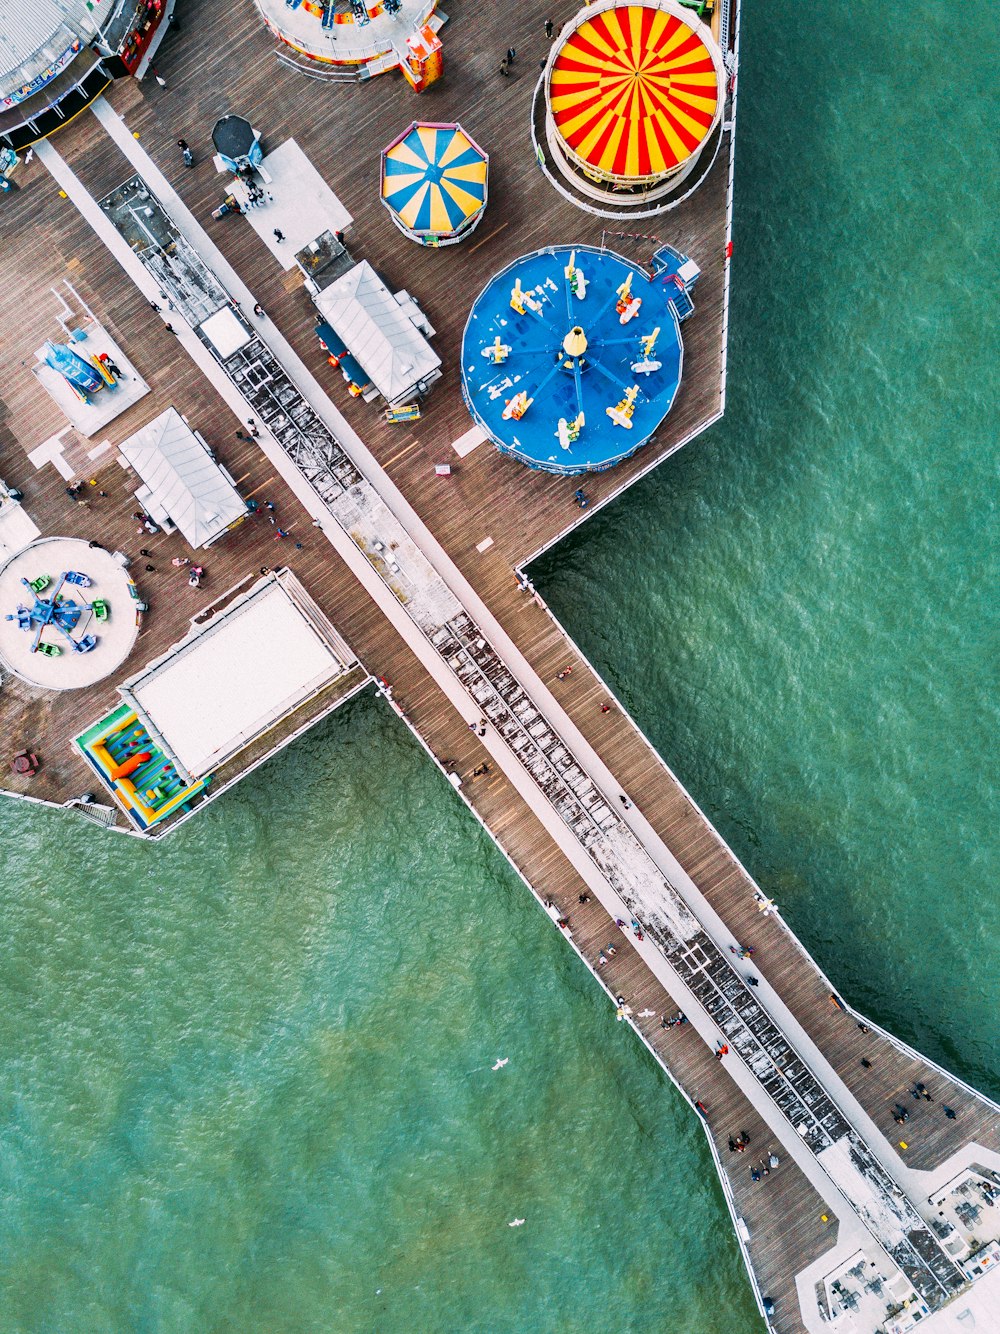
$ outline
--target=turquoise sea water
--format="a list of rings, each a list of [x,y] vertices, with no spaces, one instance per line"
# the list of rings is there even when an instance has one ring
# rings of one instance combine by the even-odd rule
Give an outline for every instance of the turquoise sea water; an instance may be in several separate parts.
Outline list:
[[[506,865],[394,717],[362,697],[157,849],[106,837],[70,819],[0,803],[0,1194],[0,1327],[5,1331],[661,1331],[665,1334],[752,1334],[760,1328],[700,1131],[669,1086],[614,1017]],[[944,5],[848,9],[827,0],[809,6],[745,7],[729,416],[543,562],[535,577],[558,612],[848,997],[976,1083],[999,1095],[997,845],[993,754],[996,732],[995,327],[988,301],[997,160],[988,138],[997,17],[976,6],[977,33],[940,42]]]

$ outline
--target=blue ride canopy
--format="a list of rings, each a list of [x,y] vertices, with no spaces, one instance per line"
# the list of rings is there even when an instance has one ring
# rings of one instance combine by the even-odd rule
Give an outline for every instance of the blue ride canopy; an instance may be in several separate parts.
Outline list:
[[[627,458],[648,441],[670,409],[681,381],[683,352],[676,301],[683,298],[690,313],[686,289],[677,276],[662,270],[651,279],[643,268],[614,253],[583,246],[559,246],[525,255],[497,274],[474,302],[462,340],[463,394],[472,416],[499,449],[536,468],[565,475],[604,470]]]
[[[48,341],[45,345],[44,363],[62,375],[71,384],[85,393],[91,393],[103,388],[105,381],[96,368],[67,345]]]

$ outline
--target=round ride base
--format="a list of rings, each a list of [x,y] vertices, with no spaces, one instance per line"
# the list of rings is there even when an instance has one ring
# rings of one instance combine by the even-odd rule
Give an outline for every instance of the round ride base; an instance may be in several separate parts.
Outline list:
[[[0,569],[0,662],[12,673],[32,685],[55,691],[79,689],[100,681],[118,668],[130,654],[138,632],[136,606],[127,572],[104,549],[92,548],[81,539],[57,537],[40,539],[10,558]],[[55,618],[40,630],[37,619],[28,629],[18,628],[18,608],[33,610],[36,600],[52,602],[57,595],[63,600],[56,605],[69,611],[61,618],[66,629],[60,629]],[[87,652],[75,652],[73,645],[89,635],[96,637],[96,645]],[[89,579],[89,585],[59,580],[63,572],[79,573]],[[37,582],[46,575],[50,582],[36,594],[21,581]],[[102,601],[108,610],[105,620],[86,607]],[[31,650],[36,643],[59,650],[58,654]],[[71,602],[81,609],[77,617]]]
[[[475,420],[498,447],[531,467],[567,475],[606,470],[635,452],[649,439],[671,408],[682,377],[682,343],[675,309],[670,299],[675,284],[649,278],[644,269],[614,253],[584,246],[551,248],[522,257],[495,276],[474,303],[462,341],[463,394]]]
[[[593,216],[620,221],[648,219],[670,212],[689,198],[703,183],[715,164],[724,137],[724,125],[721,121],[713,131],[700,154],[688,171],[664,185],[623,191],[586,177],[576,166],[568,161],[561,149],[551,147],[546,125],[545,78],[543,74],[539,79],[533,96],[531,134],[536,161],[551,185],[568,201]]]

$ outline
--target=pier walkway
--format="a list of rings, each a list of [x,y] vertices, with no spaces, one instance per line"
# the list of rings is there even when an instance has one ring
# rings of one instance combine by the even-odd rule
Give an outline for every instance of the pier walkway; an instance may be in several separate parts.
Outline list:
[[[955,1251],[945,1249],[928,1196],[963,1169],[1000,1170],[1000,1115],[994,1106],[849,1010],[620,706],[600,712],[609,694],[534,596],[520,587],[514,569],[559,533],[568,512],[567,482],[513,470],[489,449],[479,450],[444,494],[427,464],[468,426],[453,377],[430,436],[393,434],[350,405],[341,413],[322,386],[322,356],[303,330],[301,292],[247,283],[261,262],[246,233],[227,233],[226,250],[209,236],[191,205],[203,183],[170,180],[157,156],[132,136],[150,111],[126,88],[115,109],[104,103],[38,156],[65,196],[50,273],[79,279],[83,255],[89,295],[104,293],[159,370],[149,377],[156,395],[184,395],[211,415],[220,437],[253,415],[265,429],[259,442],[238,445],[245,489],[278,494],[310,541],[288,560],[370,673],[391,683],[391,701],[443,768],[463,778],[462,794],[595,976],[703,1120],[759,1301],[771,1298],[775,1331],[819,1327],[825,1308],[813,1290],[824,1273],[857,1254],[932,1312],[968,1283]],[[717,415],[722,402],[723,249],[719,230],[706,264],[703,346],[693,338],[691,384],[660,448],[593,484],[598,496],[609,495]],[[127,184],[172,232],[178,263],[165,268],[123,233],[99,202]],[[237,359],[220,360],[186,322],[233,300],[246,312],[262,299],[272,318],[241,317],[255,338]],[[936,1116],[915,1112],[904,1150],[887,1111],[891,1100],[921,1081],[935,1092]],[[230,556],[234,585],[264,559],[266,530]],[[257,366],[283,387],[271,413],[247,373]],[[720,162],[703,189],[705,209],[725,199],[726,171]],[[167,292],[176,340],[148,308]],[[780,1163],[759,1182],[748,1165],[775,1154]],[[690,1022],[667,1030],[660,1017],[680,1009]],[[748,1133],[748,1157],[729,1150],[729,1140]],[[752,969],[732,948],[753,943]],[[556,677],[570,659],[575,667],[569,685]],[[454,346],[459,328],[453,317],[444,336]],[[471,779],[487,758],[490,774]],[[149,142],[166,142],[161,125]]]

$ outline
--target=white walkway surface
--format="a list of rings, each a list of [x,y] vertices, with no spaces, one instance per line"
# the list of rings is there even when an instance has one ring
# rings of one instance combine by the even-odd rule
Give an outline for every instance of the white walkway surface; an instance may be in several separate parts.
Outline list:
[[[64,453],[64,437],[72,431],[73,427],[67,426],[62,431],[46,440],[28,453],[28,459],[37,470],[51,463],[65,480],[72,480],[74,476],[74,469],[66,459]]]
[[[0,563],[22,550],[40,536],[40,530],[20,503],[0,504]]]
[[[326,231],[334,232],[346,229],[354,219],[294,139],[290,139],[264,157],[262,165],[271,179],[266,189],[274,201],[248,210],[244,217],[285,271],[295,266],[294,255]],[[237,185],[232,192],[245,201],[247,193]],[[274,229],[280,230],[286,239],[279,243],[273,235]]]

